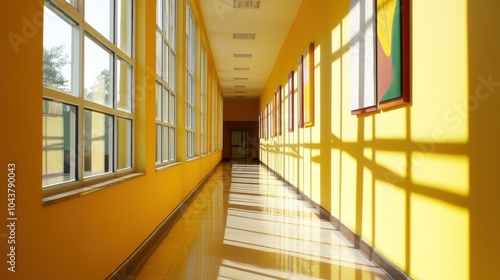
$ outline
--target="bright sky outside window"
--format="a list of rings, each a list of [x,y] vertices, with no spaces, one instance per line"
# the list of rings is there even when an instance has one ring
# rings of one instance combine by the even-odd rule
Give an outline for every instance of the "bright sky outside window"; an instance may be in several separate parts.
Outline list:
[[[73,78],[73,67],[75,63],[73,53],[74,46],[72,38],[77,34],[77,25],[52,6],[49,5],[44,7],[44,25],[46,30],[51,30],[52,32],[44,34],[43,43],[44,71],[43,81],[45,87],[65,93],[74,95],[78,95],[76,88],[76,82]]]

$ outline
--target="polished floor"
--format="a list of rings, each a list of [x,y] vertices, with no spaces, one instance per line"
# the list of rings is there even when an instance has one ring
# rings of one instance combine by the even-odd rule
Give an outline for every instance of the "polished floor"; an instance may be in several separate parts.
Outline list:
[[[392,279],[364,256],[325,220],[319,218],[317,211],[307,203],[299,198],[293,190],[287,187],[263,166],[256,164],[234,163],[222,163],[210,177],[196,198],[149,259],[136,279],[140,280],[153,279],[242,279],[246,280],[267,279]]]

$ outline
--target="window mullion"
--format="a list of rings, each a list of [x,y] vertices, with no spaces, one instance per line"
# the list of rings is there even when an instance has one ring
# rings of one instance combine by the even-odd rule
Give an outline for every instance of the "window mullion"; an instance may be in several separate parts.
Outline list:
[[[83,100],[83,102],[85,109],[88,109],[92,111],[95,111],[103,113],[110,115],[118,115],[117,110],[116,110],[105,105],[103,105],[86,100]],[[125,113],[127,112],[122,112]]]

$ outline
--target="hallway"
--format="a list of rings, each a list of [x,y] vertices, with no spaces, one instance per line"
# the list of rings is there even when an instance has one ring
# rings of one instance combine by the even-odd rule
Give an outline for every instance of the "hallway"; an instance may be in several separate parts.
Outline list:
[[[287,187],[262,165],[224,162],[218,166],[208,179],[197,196],[146,263],[136,279],[263,279],[392,279],[366,258],[334,228],[329,221],[319,218],[318,212],[306,202],[300,199],[293,189]]]

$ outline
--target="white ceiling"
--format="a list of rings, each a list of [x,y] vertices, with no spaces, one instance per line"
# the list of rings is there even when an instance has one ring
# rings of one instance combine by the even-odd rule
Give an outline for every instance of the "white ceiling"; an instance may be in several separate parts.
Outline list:
[[[214,57],[222,92],[224,97],[235,97],[256,98],[260,96],[269,76],[286,36],[295,17],[302,0],[250,0],[199,0],[207,31],[209,43]],[[255,33],[255,39],[246,39],[254,35],[248,33]],[[233,39],[234,36],[241,36],[245,38]],[[242,67],[245,70],[234,70]],[[233,33],[242,33],[237,35]]]

